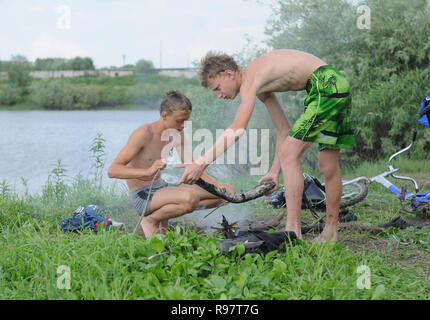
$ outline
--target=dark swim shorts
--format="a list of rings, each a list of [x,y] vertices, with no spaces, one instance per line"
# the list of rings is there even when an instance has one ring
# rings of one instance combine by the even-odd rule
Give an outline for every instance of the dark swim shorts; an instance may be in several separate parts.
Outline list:
[[[146,212],[145,210],[144,216],[148,216],[151,212],[150,207],[152,198],[155,192],[161,189],[168,187],[178,187],[178,184],[171,184],[162,179],[153,183],[152,190],[150,185],[147,185],[130,192],[130,199],[131,203],[135,209],[138,214],[141,215],[146,206]],[[151,194],[148,193],[151,188]],[[146,205],[147,199],[149,204]],[[149,196],[149,200],[148,198],[148,194]]]
[[[308,81],[306,88],[308,95],[304,101],[305,111],[294,124],[289,136],[305,141],[319,143],[319,150],[351,148],[355,146],[354,129],[351,120],[351,102],[352,100],[349,83],[341,73],[331,66],[325,65],[315,70]]]
[[[130,192],[130,201],[132,205],[135,209],[138,214],[142,215],[146,205],[146,208],[146,209],[143,215],[147,216],[151,214],[151,201],[155,192],[161,189],[171,187],[179,187],[178,184],[169,183],[162,179],[155,182],[152,187],[149,185],[144,186]],[[201,210],[206,209],[206,206],[199,206],[194,210]],[[149,192],[151,188],[151,193],[149,194]],[[148,200],[148,204],[146,204],[147,200]],[[148,199],[148,194],[150,198]]]

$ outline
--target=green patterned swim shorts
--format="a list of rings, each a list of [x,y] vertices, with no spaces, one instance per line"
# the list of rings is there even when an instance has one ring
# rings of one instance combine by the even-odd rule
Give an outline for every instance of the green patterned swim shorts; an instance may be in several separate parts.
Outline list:
[[[298,119],[295,123],[289,135],[300,140],[319,143],[319,150],[351,148],[355,146],[354,129],[351,120],[351,102],[352,100],[349,83],[341,73],[331,66],[327,65],[320,67],[314,71],[309,80],[306,87],[308,95],[304,101],[305,111]]]

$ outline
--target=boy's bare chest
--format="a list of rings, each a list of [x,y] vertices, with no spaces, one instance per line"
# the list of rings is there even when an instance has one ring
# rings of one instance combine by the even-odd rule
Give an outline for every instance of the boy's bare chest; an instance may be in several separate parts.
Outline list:
[[[136,167],[146,168],[151,166],[154,161],[161,159],[164,154],[169,154],[173,147],[167,142],[154,139],[147,144],[139,153],[135,159],[134,163],[132,165]]]

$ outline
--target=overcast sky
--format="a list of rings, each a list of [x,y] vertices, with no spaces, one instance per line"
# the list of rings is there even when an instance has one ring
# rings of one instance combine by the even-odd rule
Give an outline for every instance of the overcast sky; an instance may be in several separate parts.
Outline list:
[[[258,42],[265,41],[264,28],[271,13],[270,8],[253,0],[70,0],[59,1],[51,0],[0,0],[0,60],[9,60],[12,54],[22,54],[33,62],[36,58],[55,57],[71,58],[77,56],[87,56],[92,57],[97,68],[122,65],[124,54],[126,64],[133,64],[141,58],[151,60],[156,67],[176,67],[189,67],[192,61],[199,60],[209,50],[220,50],[230,54],[238,51],[245,45],[245,34],[249,35]]]

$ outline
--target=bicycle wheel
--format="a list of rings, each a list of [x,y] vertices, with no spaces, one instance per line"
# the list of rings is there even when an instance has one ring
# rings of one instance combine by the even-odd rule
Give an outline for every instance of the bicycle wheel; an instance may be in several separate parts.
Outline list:
[[[349,184],[343,186],[343,191],[341,199],[340,208],[343,208],[354,205],[358,203],[363,200],[367,196],[368,192],[368,185],[369,184],[364,181],[359,181]]]
[[[417,207],[413,207],[410,202],[402,207],[402,210],[407,213],[415,215],[417,217],[421,218],[426,219],[430,218],[430,204],[428,203],[423,203],[421,204]]]

